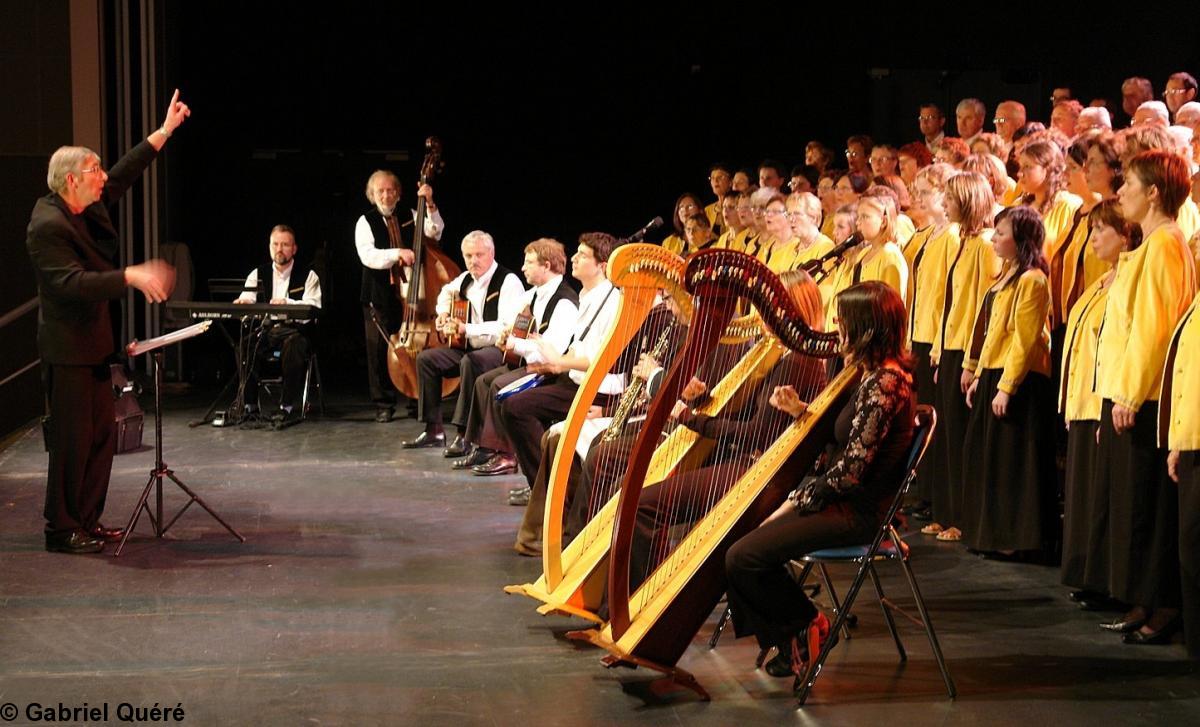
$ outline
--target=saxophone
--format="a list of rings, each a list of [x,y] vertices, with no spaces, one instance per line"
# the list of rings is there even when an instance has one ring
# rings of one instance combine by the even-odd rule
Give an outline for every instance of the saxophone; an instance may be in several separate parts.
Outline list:
[[[602,435],[602,441],[610,442],[616,439],[623,430],[636,405],[642,402],[646,380],[641,378],[635,378],[625,390],[614,414],[610,424]],[[657,361],[661,361],[673,330],[676,323],[673,319],[664,328],[649,355]]]

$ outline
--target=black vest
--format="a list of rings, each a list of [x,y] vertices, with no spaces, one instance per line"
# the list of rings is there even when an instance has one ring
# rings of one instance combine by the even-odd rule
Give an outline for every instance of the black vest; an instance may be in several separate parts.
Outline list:
[[[307,278],[311,268],[300,264],[293,260],[293,266],[289,278],[287,298],[298,299],[302,298]],[[273,298],[272,294],[274,275],[273,263],[268,263],[257,267],[257,279],[259,283],[259,294],[256,302],[267,303]]]
[[[378,270],[363,266],[360,302],[364,304],[371,303],[379,310],[385,311],[399,306],[399,302],[393,288],[389,269]],[[377,207],[373,207],[363,215],[372,232],[375,247],[379,249],[390,249],[391,245],[386,222]],[[404,225],[407,220],[398,215],[405,209],[399,206],[393,211],[399,228],[400,248],[411,249],[411,240],[407,235]]]
[[[497,263],[497,268],[489,282],[487,289],[483,310],[483,321],[473,321],[469,320],[466,322],[479,322],[496,321],[498,317],[498,308],[501,289],[505,279],[512,273]],[[466,300],[466,292],[474,280],[467,272],[463,277],[458,291],[460,299]]]
[[[538,323],[537,332],[541,334],[545,333],[556,307],[560,301],[567,300],[578,306],[578,294],[567,282],[564,276],[560,281],[555,292],[551,297],[544,310],[541,319]]]

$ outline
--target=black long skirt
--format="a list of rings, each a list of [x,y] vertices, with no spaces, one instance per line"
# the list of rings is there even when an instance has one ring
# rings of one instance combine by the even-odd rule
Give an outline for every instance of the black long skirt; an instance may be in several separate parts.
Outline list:
[[[1108,586],[1108,501],[1107,478],[1096,478],[1096,464],[1099,454],[1096,436],[1100,422],[1089,420],[1072,421],[1067,435],[1065,509],[1061,582],[1071,587],[1106,594]]]
[[[1194,659],[1200,659],[1200,452],[1191,451],[1182,453],[1179,470],[1180,480],[1178,485],[1179,511],[1179,551],[1181,567],[1183,624],[1189,656]]]
[[[1180,605],[1178,537],[1178,497],[1175,484],[1169,480],[1166,465],[1166,451],[1156,445],[1158,402],[1146,401],[1137,412],[1133,429],[1118,436],[1112,426],[1112,401],[1103,402],[1097,470],[1099,477],[1108,479],[1110,536],[1108,590],[1113,597],[1124,602],[1149,607],[1175,608]]]
[[[944,350],[939,363],[935,391],[935,406],[938,417],[938,423],[926,459],[933,462],[931,497],[933,520],[945,527],[960,526],[962,514],[962,479],[963,455],[962,444],[970,413],[960,388],[964,351]]]
[[[914,379],[918,403],[936,407],[936,387],[929,356],[933,344],[912,342],[912,352],[916,361],[914,373]],[[915,492],[919,499],[928,502],[932,501],[933,484],[941,470],[941,461],[933,442],[930,443],[931,449],[923,459],[918,468],[914,485]]]
[[[993,413],[991,404],[1003,374],[1002,369],[984,369],[981,373],[963,443],[963,513],[961,525],[965,542],[974,549],[988,551],[1019,550],[1039,550],[1054,542],[1057,510],[1055,506],[1056,484],[1053,436],[1053,397],[1048,376],[1030,371],[1010,399],[1006,416],[1000,419]]]

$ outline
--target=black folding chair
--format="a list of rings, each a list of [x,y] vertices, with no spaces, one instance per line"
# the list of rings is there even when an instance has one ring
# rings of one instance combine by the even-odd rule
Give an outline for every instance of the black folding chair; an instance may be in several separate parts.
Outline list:
[[[807,571],[816,566],[833,603],[836,616],[831,628],[831,634],[845,633],[851,609],[866,578],[870,577],[901,660],[906,662],[907,656],[892,617],[892,610],[924,629],[951,699],[955,698],[956,692],[920,590],[910,565],[910,552],[892,523],[907,491],[914,480],[917,467],[925,453],[937,421],[935,409],[925,404],[917,407],[915,432],[907,461],[907,470],[883,521],[872,542],[867,545],[827,549],[810,553],[799,559]],[[910,587],[920,618],[913,617],[886,597],[875,569],[875,561],[898,561]],[[798,706],[803,706],[836,640],[831,636],[823,645],[818,655],[811,658],[804,678],[797,677],[796,686]],[[839,601],[825,566],[832,563],[856,563],[860,567],[843,600]]]

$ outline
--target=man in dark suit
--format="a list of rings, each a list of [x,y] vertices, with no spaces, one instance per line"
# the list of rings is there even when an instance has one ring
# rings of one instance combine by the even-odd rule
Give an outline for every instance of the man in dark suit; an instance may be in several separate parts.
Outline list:
[[[38,343],[49,406],[47,492],[44,512],[46,549],[53,552],[89,553],[102,551],[105,541],[118,540],[124,532],[100,525],[115,449],[114,399],[109,366],[116,352],[110,305],[133,286],[154,303],[165,301],[174,285],[174,269],[159,259],[121,269],[117,265],[120,241],[109,211],[154,159],[175,129],[191,114],[176,89],[162,126],[131,150],[106,173],[96,153],[83,147],[60,147],[50,159],[47,180],[51,193],[36,202],[27,231],[27,246],[37,278],[40,304]]]

